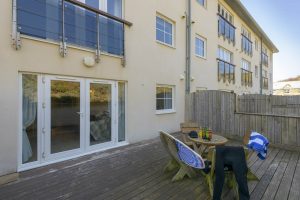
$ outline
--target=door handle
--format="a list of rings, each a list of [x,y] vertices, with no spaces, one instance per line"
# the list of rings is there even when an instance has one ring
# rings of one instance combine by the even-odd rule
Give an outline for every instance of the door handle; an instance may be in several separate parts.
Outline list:
[[[79,115],[81,116],[79,117],[82,117],[84,113],[82,112],[75,112]]]

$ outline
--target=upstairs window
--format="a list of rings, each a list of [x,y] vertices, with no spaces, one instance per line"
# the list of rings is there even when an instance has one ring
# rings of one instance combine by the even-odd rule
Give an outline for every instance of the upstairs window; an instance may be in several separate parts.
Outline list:
[[[249,31],[244,27],[242,27],[242,35],[241,48],[244,53],[250,56],[252,56],[252,46],[251,35]]]
[[[124,29],[123,24],[103,16],[99,14],[99,22],[97,22],[97,14],[65,1],[64,6],[64,17],[62,13],[62,3],[58,0],[17,0],[17,21],[18,31],[22,34],[43,39],[59,42],[63,39],[66,43],[86,48],[95,49],[99,45],[102,52],[117,55],[124,55]],[[79,1],[97,9],[99,9],[121,18],[122,16],[122,0],[79,0]],[[62,24],[64,24],[64,32],[62,29]],[[99,31],[96,29],[99,24]],[[99,35],[99,44],[97,39]]]
[[[218,80],[221,81],[225,82],[227,81],[234,84],[235,82],[235,66],[236,65],[232,64],[232,52],[229,51],[221,47],[219,47],[218,52]]]
[[[268,51],[266,47],[263,47],[262,50],[262,64],[267,67],[268,65]]]
[[[195,39],[195,52],[196,56],[198,56],[204,58],[206,57],[206,40],[200,36],[197,35]]]
[[[262,85],[263,89],[268,89],[268,84],[269,86],[268,82],[269,82],[267,75],[268,77],[268,74],[266,70],[263,70],[262,73],[262,77],[263,87]]]
[[[259,39],[255,38],[255,50],[258,51],[258,40]]]
[[[160,42],[169,46],[174,46],[174,37],[173,33],[174,25],[171,21],[159,16],[156,16],[156,40]]]
[[[243,59],[242,60],[241,77],[241,82],[243,86],[250,87],[252,86],[252,77],[251,66],[250,62],[247,61]]]
[[[218,32],[219,36],[222,36],[230,42],[232,42],[234,45],[235,43],[235,29],[236,29],[233,24],[233,17],[222,5],[218,4],[218,13],[219,17],[218,24]]]

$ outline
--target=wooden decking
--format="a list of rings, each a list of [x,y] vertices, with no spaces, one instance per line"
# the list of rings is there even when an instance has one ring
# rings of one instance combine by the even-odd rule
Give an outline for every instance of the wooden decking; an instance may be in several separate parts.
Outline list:
[[[147,199],[151,200],[158,199],[200,199],[202,200],[209,199],[208,189],[202,177],[200,176],[193,179],[184,179],[183,181],[172,183],[171,178],[174,173],[163,174],[162,170],[169,158],[158,138],[152,140],[100,153],[95,154],[21,173],[20,180],[0,187],[0,199],[100,199],[107,199],[111,200],[122,199]],[[251,169],[260,179],[260,181],[249,182],[249,189],[251,192],[251,199],[257,200],[262,198],[267,200],[274,199],[282,200],[287,199],[300,199],[300,167],[299,152],[293,152],[272,148],[270,147],[268,157],[265,161],[258,160],[256,154],[249,159],[249,165]],[[232,199],[232,192],[225,187],[223,191],[224,199]]]

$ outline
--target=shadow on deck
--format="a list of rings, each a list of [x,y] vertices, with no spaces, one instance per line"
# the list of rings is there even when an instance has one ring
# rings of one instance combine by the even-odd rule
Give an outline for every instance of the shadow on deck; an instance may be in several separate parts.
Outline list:
[[[111,200],[118,199],[152,199],[200,199],[202,200],[209,199],[208,189],[204,180],[201,176],[191,179],[184,179],[183,181],[172,183],[171,178],[175,173],[164,174],[162,169],[168,161],[169,157],[158,138],[131,145],[55,164],[21,173],[18,181],[0,187],[0,199],[107,199]],[[256,155],[251,157],[248,164],[253,172],[260,178],[260,182],[254,181],[248,183],[251,194],[251,199],[278,199],[282,200],[287,199],[300,199],[300,167],[299,152],[292,152],[274,148],[270,148],[267,159],[264,161],[258,160]],[[225,187],[223,193],[224,199],[232,199],[232,192]]]

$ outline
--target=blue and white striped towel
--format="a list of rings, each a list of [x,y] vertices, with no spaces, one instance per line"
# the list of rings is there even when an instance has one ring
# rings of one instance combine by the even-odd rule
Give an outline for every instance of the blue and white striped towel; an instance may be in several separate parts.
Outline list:
[[[265,159],[267,154],[267,150],[269,143],[268,139],[262,135],[256,132],[252,132],[250,136],[248,144],[248,148],[249,148],[257,152],[257,156],[262,160],[264,160]]]

